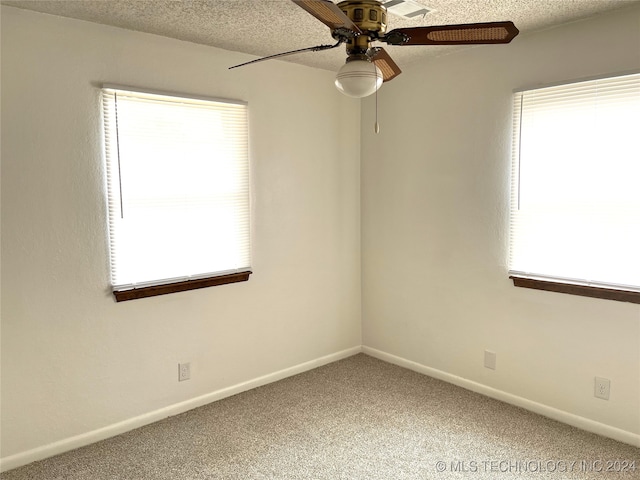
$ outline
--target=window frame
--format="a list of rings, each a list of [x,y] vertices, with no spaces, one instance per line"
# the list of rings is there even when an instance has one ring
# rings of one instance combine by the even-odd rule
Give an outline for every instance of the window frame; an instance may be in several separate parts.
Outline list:
[[[580,296],[640,304],[640,287],[610,284],[606,285],[592,284],[586,281],[559,277],[532,274],[512,270],[508,261],[509,278],[515,287],[519,287]],[[517,94],[527,91],[552,87],[575,84],[583,82],[640,74],[639,70],[634,70],[602,75],[516,89],[512,93],[512,99],[515,100]],[[519,190],[519,174],[520,150],[519,141],[517,148],[514,140],[511,164],[512,170],[510,184],[511,193],[510,197],[513,203],[513,190]],[[512,105],[513,123],[511,134],[515,139],[516,108]],[[509,233],[509,249],[512,249],[512,237]],[[518,162],[514,161],[517,149]],[[511,218],[508,225],[511,232]],[[512,209],[510,206],[510,218]]]
[[[640,304],[640,292],[615,288],[605,288],[575,283],[570,283],[556,279],[549,279],[535,278],[531,276],[521,276],[513,274],[508,277],[513,281],[513,286],[546,291],[587,297],[619,301]]]
[[[251,267],[247,268],[240,268],[235,271],[222,271],[210,274],[203,273],[171,279],[165,279],[151,280],[130,285],[114,285],[111,273],[111,289],[116,302],[126,301],[209,287],[248,281],[250,276],[253,272]],[[247,101],[234,100],[164,91],[106,83],[99,87],[101,109],[105,111],[103,95],[108,90],[122,91],[141,94],[165,96],[181,99],[221,103],[248,106]],[[103,168],[105,168],[105,196],[108,218],[111,214],[109,205],[110,197],[108,175],[109,169],[106,149],[107,137],[107,130],[103,113],[102,120]],[[251,218],[251,161],[250,152],[247,150],[248,179],[248,188],[247,209]],[[109,244],[108,249],[110,259],[108,263],[112,264],[111,237],[112,233],[109,226],[107,230]],[[249,261],[251,256],[252,244],[251,226],[252,222],[249,218]],[[247,121],[246,140],[248,149],[249,141],[248,110],[247,111]]]

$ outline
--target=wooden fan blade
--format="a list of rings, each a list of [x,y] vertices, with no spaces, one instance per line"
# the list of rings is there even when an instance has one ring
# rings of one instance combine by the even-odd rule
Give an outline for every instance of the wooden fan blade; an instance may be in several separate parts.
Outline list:
[[[498,44],[509,43],[514,37],[518,35],[519,31],[511,21],[495,22],[437,26],[402,28],[391,30],[382,40],[393,45],[455,45],[478,44]]]
[[[383,75],[383,81],[386,82],[391,80],[400,74],[402,71],[383,48],[376,47],[375,52],[371,58],[374,63],[381,71]]]
[[[311,47],[299,49],[295,50],[272,55],[260,58],[247,62],[230,67],[228,69],[233,69],[244,66],[272,59],[305,52],[313,51],[313,52],[331,49],[335,48],[342,44],[344,40],[339,40],[336,44],[332,45],[322,45]]]
[[[350,30],[359,34],[362,32],[336,4],[329,0],[291,0],[296,4],[302,8],[329,27],[333,30],[338,29],[343,29]]]

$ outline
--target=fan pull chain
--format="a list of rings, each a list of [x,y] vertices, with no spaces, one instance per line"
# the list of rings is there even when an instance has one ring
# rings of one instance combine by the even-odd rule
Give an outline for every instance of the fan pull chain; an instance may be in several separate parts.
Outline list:
[[[375,86],[376,84],[375,93],[375,119],[374,132],[379,135],[380,127],[378,121],[378,94],[377,73],[377,68],[374,62],[373,64],[376,75],[376,81]]]

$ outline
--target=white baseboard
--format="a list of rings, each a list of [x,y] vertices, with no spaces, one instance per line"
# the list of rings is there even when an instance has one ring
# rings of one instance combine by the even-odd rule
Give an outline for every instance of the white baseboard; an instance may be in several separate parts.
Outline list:
[[[362,351],[360,345],[328,355],[241,383],[175,404],[95,430],[0,459],[0,473],[9,470],[91,444],[132,430],[213,402],[255,388],[352,356]]]
[[[461,387],[524,409],[578,428],[610,438],[633,446],[640,447],[640,435],[595,421],[518,396],[433,368],[363,345],[362,352],[376,358]]]
[[[357,346],[325,356],[191,399],[111,425],[79,435],[0,459],[0,473],[9,470],[91,444],[193,409],[224,398],[255,388],[349,357],[361,352],[384,361],[397,365],[519,407],[578,428],[638,447],[640,447],[640,435],[607,425],[542,404],[457,376],[366,346]]]

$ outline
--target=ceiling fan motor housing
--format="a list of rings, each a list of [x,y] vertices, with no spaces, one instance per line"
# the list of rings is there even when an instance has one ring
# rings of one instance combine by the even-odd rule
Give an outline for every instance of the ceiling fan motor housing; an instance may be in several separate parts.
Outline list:
[[[348,55],[363,55],[367,53],[370,41],[385,33],[387,28],[387,9],[377,0],[346,0],[338,3],[338,6],[357,27],[363,32],[361,35],[349,38],[345,42]],[[333,31],[332,34],[339,37],[339,32]]]

